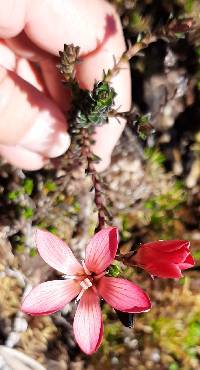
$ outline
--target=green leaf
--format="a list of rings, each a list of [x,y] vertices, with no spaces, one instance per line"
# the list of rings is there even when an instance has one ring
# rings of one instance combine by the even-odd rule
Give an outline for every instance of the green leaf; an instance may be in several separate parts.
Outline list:
[[[25,248],[24,245],[25,244],[18,244],[16,247],[16,252],[19,253],[24,253]]]
[[[169,370],[179,370],[179,365],[175,362],[171,364],[170,363]]]
[[[192,13],[193,5],[194,1],[192,0],[186,0],[184,5],[186,12],[190,13],[191,11]]]
[[[20,193],[19,190],[15,190],[17,191],[10,191],[7,196],[10,201],[13,201],[17,199]]]
[[[57,232],[57,228],[56,227],[51,225],[52,226],[48,226],[47,229],[48,231],[54,234],[58,233]]]
[[[51,181],[47,181],[44,185],[44,187],[47,191],[48,189],[48,192],[53,192],[57,190],[57,186],[55,182]]]
[[[30,196],[32,194],[33,188],[34,187],[33,180],[29,178],[26,178],[23,183],[23,186],[24,192]]]
[[[166,160],[166,158],[164,154],[160,152],[157,148],[153,147],[149,147],[151,148],[145,148],[144,152],[146,159],[150,160],[152,163],[156,163],[158,165],[162,165]]]
[[[120,268],[118,265],[113,265],[115,264],[111,265],[110,265],[108,273],[108,276],[116,277],[121,273],[121,269]]]
[[[25,207],[27,208],[24,208],[22,212],[22,216],[27,219],[31,218],[33,215],[33,208],[29,207]]]
[[[33,247],[33,248],[30,249],[29,254],[30,257],[35,257],[37,254],[37,249]]]
[[[78,201],[74,201],[73,206],[74,209],[76,213],[79,213],[81,209],[80,203]]]
[[[193,257],[196,259],[200,259],[200,250],[195,251],[193,253]]]

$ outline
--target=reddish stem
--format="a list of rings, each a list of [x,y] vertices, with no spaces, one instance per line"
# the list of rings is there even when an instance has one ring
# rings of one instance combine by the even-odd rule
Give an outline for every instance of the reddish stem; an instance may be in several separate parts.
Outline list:
[[[95,168],[94,163],[93,154],[91,150],[91,146],[90,137],[87,130],[83,128],[82,133],[83,143],[82,152],[82,153],[85,157],[87,161],[87,165],[86,172],[91,176],[94,192],[94,201],[97,209],[98,215],[98,222],[97,226],[95,230],[97,232],[104,228],[105,226],[106,219],[105,214],[102,194],[101,187],[101,182],[99,176],[96,171]]]

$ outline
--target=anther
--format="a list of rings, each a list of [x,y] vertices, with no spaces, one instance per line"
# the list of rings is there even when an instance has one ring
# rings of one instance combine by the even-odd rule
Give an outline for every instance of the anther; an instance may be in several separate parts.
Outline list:
[[[87,290],[90,286],[91,288],[92,284],[91,281],[87,278],[85,279],[84,280],[80,282],[80,286],[85,290]]]

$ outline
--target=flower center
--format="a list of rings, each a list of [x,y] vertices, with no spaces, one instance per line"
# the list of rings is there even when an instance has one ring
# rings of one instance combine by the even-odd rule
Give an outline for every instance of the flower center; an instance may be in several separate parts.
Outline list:
[[[106,271],[103,272],[99,274],[98,275],[92,272],[90,272],[86,265],[84,261],[82,261],[82,264],[85,275],[83,276],[80,275],[75,277],[74,278],[78,280],[81,287],[82,288],[77,298],[76,297],[76,302],[78,302],[86,290],[92,287],[92,289],[96,291],[95,282],[95,280],[97,280],[104,276],[106,273]],[[81,279],[82,277],[82,281]]]
[[[90,276],[89,276],[85,278],[79,283],[82,289],[81,290],[79,294],[76,299],[76,302],[78,302],[86,290],[90,288],[91,287],[93,287],[94,289],[92,282],[93,278]]]
[[[90,287],[92,286],[92,282],[91,281],[88,277],[86,278],[80,282],[80,286],[85,290],[86,290]]]

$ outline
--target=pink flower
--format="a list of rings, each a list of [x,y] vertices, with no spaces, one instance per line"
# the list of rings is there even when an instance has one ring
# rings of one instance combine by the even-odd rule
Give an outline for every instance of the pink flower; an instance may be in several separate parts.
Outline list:
[[[189,241],[181,240],[173,240],[169,241],[159,241],[151,242],[144,244],[140,246],[137,253],[128,261],[148,271],[151,275],[156,276],[162,278],[178,278],[182,277],[181,271],[190,268],[194,266],[194,261],[190,253],[189,249],[190,245]]]
[[[65,280],[56,280],[43,283],[34,288],[25,298],[22,304],[22,311],[31,315],[48,315],[60,310],[68,303],[76,297],[79,302],[75,315],[73,327],[76,340],[82,350],[87,354],[91,354],[97,350],[101,343],[103,331],[102,318],[99,301],[101,297],[114,308],[124,312],[135,313],[147,311],[151,308],[150,300],[140,287],[127,280],[120,278],[106,277],[106,270],[109,266],[115,257],[118,245],[118,233],[116,227],[110,227],[102,230],[93,236],[86,248],[85,259],[81,265],[77,260],[68,246],[61,240],[52,234],[46,231],[37,230],[36,237],[36,243],[39,253],[46,263],[57,270],[65,274]]]

